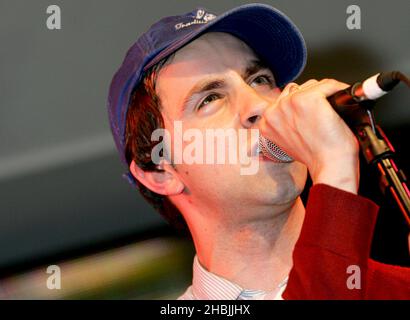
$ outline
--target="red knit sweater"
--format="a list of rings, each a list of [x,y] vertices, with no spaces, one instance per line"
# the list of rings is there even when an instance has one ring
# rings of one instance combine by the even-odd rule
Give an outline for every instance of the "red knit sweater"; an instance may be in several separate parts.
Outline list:
[[[389,265],[377,262],[369,258],[372,237],[378,210],[378,206],[368,199],[332,187],[324,184],[317,184],[311,188],[306,208],[306,214],[300,237],[297,242],[293,254],[293,267],[290,273],[287,287],[283,295],[283,299],[410,299],[410,268]]]

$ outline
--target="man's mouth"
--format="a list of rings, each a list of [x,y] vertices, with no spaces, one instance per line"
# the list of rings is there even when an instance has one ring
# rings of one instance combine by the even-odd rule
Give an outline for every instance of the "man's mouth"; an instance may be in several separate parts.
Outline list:
[[[249,153],[251,157],[254,157],[263,156],[262,150],[260,148],[259,143],[256,143],[251,149]]]

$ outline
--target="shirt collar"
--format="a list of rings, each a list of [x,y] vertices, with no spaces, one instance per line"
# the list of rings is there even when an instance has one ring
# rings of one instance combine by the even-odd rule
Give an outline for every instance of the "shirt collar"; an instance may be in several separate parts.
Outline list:
[[[203,300],[221,300],[254,299],[262,299],[266,298],[271,299],[282,299],[281,296],[287,284],[287,277],[274,291],[266,292],[261,290],[245,289],[238,285],[222,277],[208,271],[201,265],[197,256],[195,254],[193,266],[193,273],[192,292],[196,299]]]
[[[193,271],[192,292],[194,296],[198,299],[203,300],[236,300],[239,296],[243,290],[239,285],[235,284],[228,280],[210,272],[206,270],[200,264],[197,256],[194,256]]]

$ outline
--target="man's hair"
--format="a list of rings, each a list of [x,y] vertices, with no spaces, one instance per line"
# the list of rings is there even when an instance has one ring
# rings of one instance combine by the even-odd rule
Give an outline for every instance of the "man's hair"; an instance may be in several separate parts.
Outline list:
[[[160,171],[155,163],[151,160],[151,152],[153,147],[161,141],[151,141],[151,134],[155,129],[164,128],[164,121],[161,112],[162,107],[160,98],[156,92],[156,83],[159,72],[168,61],[173,58],[173,54],[154,65],[145,73],[144,77],[132,92],[126,119],[125,140],[125,157],[129,166],[133,159],[137,166],[145,171]],[[171,201],[167,197],[154,192],[135,179],[139,190],[142,195],[168,222],[179,230],[184,231],[188,230],[186,223],[181,213]]]

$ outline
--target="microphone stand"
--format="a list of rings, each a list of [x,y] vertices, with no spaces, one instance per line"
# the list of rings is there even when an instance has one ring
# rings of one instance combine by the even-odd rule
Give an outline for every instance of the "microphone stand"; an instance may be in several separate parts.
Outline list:
[[[400,170],[393,159],[396,151],[379,125],[376,124],[373,109],[375,101],[367,100],[348,106],[350,111],[345,115],[352,114],[344,119],[352,129],[357,138],[363,155],[369,165],[376,166],[379,179],[379,187],[384,195],[390,194],[405,218],[408,227],[410,230],[410,193],[406,177],[401,169]]]

